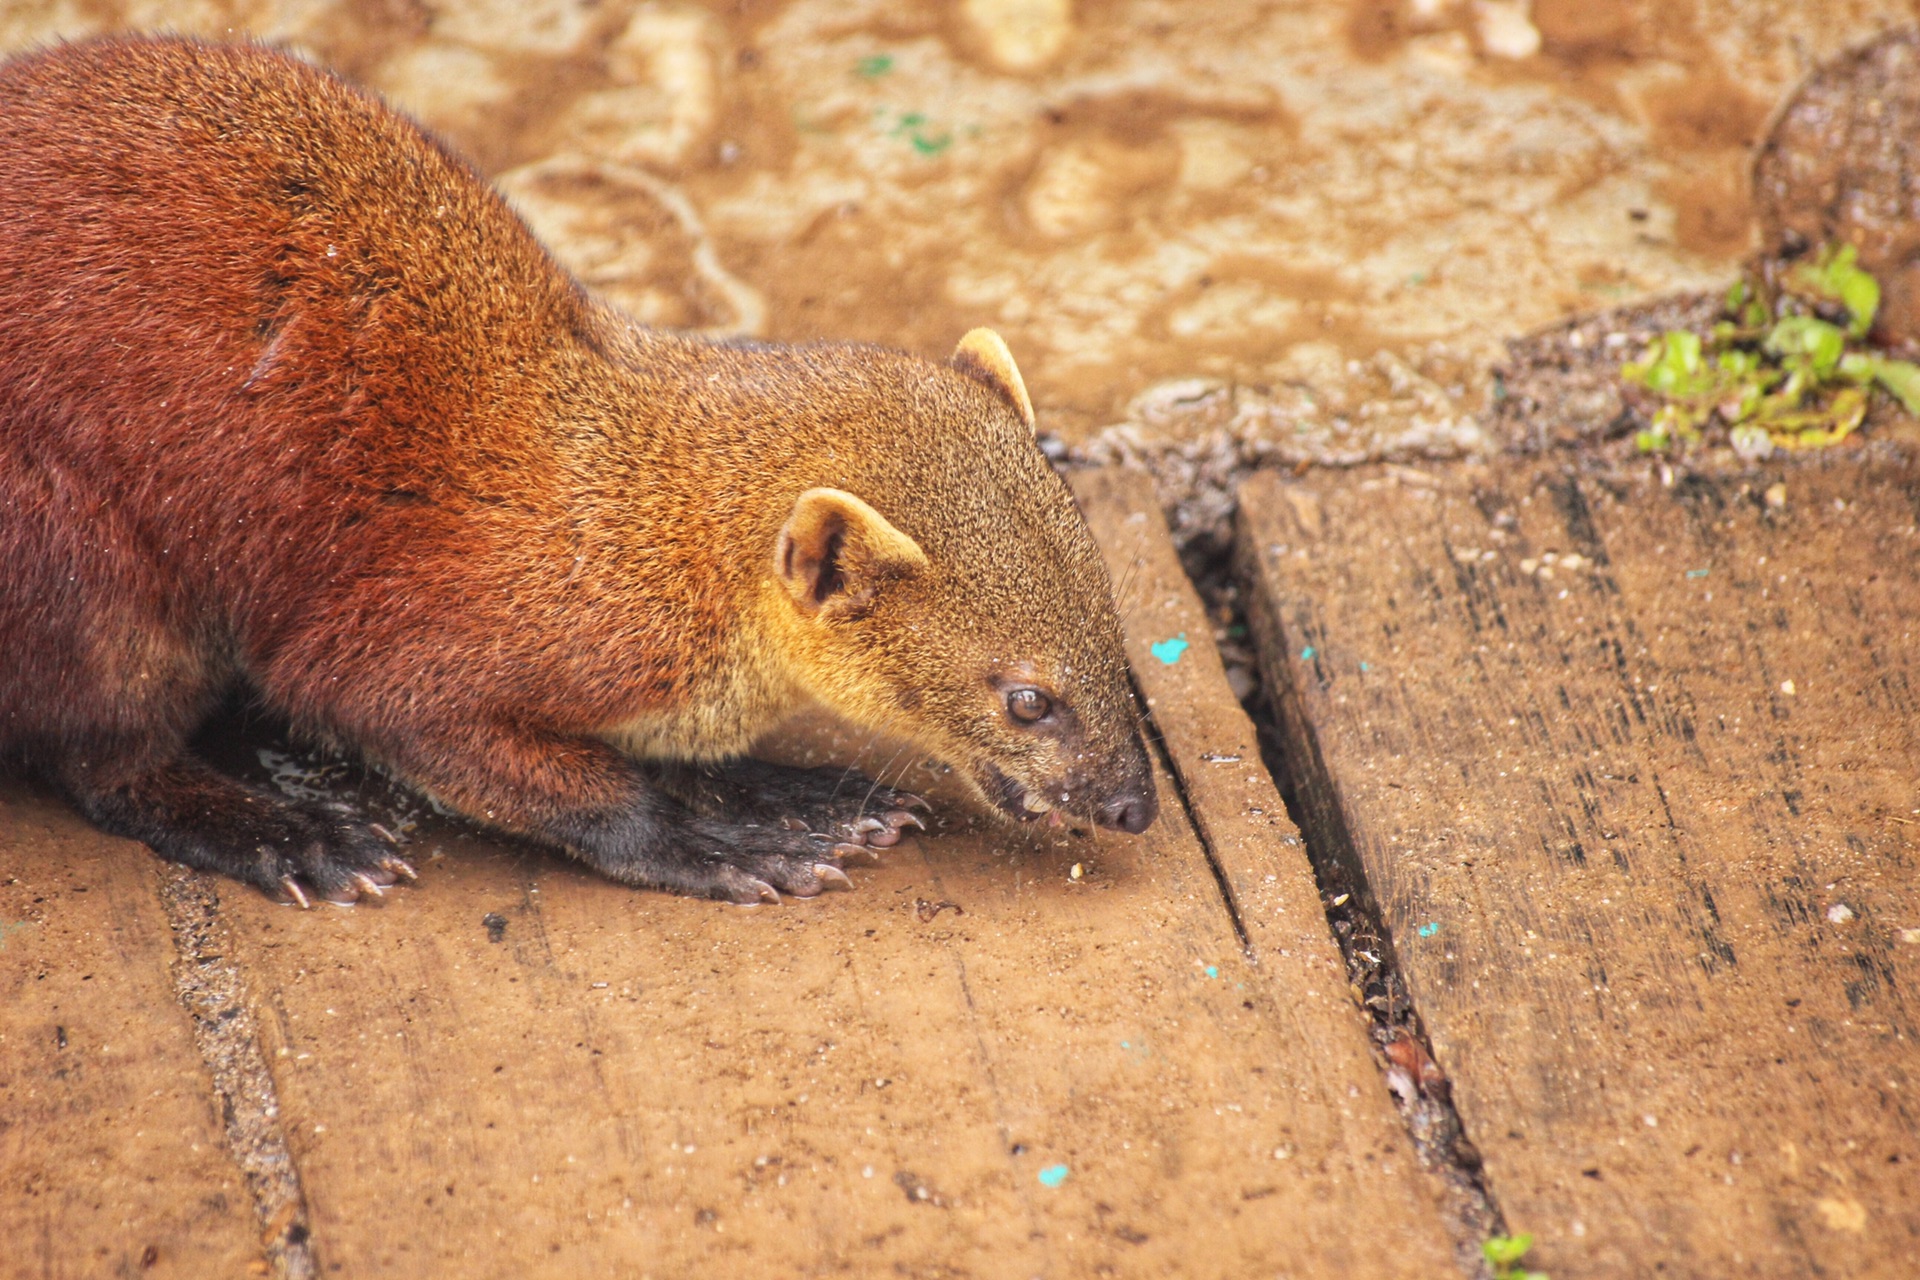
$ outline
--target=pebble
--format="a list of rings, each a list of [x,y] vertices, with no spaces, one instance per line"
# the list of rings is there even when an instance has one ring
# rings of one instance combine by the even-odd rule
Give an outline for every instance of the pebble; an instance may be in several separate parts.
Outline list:
[[[1532,23],[1530,15],[1531,5],[1527,0],[1478,0],[1474,7],[1475,24],[1482,48],[1492,56],[1513,60],[1526,59],[1539,53],[1542,39],[1539,29]]]
[[[1042,67],[1060,53],[1073,33],[1071,0],[964,0],[961,11],[984,43],[990,59],[1005,71],[1030,71]]]

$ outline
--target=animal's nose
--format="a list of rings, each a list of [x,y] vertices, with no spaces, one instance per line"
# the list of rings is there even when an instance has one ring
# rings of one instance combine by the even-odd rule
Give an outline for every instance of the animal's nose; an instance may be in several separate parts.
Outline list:
[[[1157,816],[1157,796],[1151,788],[1138,791],[1123,791],[1112,798],[1099,809],[1097,819],[1100,825],[1134,834],[1142,832],[1150,826]]]

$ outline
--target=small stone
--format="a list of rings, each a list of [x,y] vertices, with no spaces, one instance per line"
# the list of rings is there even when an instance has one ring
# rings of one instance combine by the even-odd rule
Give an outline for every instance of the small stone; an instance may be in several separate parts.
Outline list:
[[[1780,687],[1781,693],[1786,696],[1794,696],[1796,692],[1795,682],[1790,679],[1781,682]]]
[[[1825,1197],[1816,1201],[1815,1207],[1825,1226],[1832,1230],[1859,1234],[1864,1232],[1868,1221],[1867,1209],[1857,1201],[1844,1197]]]
[[[1529,0],[1479,0],[1474,7],[1475,24],[1482,49],[1492,56],[1514,60],[1530,58],[1540,51],[1542,40],[1541,33],[1531,20]]]
[[[1776,482],[1764,491],[1764,501],[1768,507],[1776,510],[1785,508],[1787,498],[1787,490],[1784,482]]]
[[[1830,923],[1843,924],[1853,919],[1855,914],[1849,906],[1843,903],[1837,903],[1827,908],[1826,917]]]
[[[1032,71],[1049,63],[1064,47],[1073,32],[1071,0],[964,0],[961,10],[982,41],[992,62],[1007,71]]]

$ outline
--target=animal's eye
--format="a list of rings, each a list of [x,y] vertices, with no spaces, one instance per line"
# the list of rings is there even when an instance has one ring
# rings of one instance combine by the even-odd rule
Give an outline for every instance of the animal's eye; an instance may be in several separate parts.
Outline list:
[[[1018,722],[1032,724],[1045,718],[1052,711],[1052,701],[1046,694],[1037,689],[1024,687],[1015,689],[1008,694],[1007,701],[1008,713]]]

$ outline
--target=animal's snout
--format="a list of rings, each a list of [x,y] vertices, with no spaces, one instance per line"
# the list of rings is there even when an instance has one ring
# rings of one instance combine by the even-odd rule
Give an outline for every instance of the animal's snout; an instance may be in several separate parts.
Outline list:
[[[1150,783],[1138,789],[1129,788],[1116,794],[1099,808],[1096,819],[1100,826],[1124,831],[1131,834],[1139,834],[1148,828],[1156,818],[1158,810],[1157,796]]]

